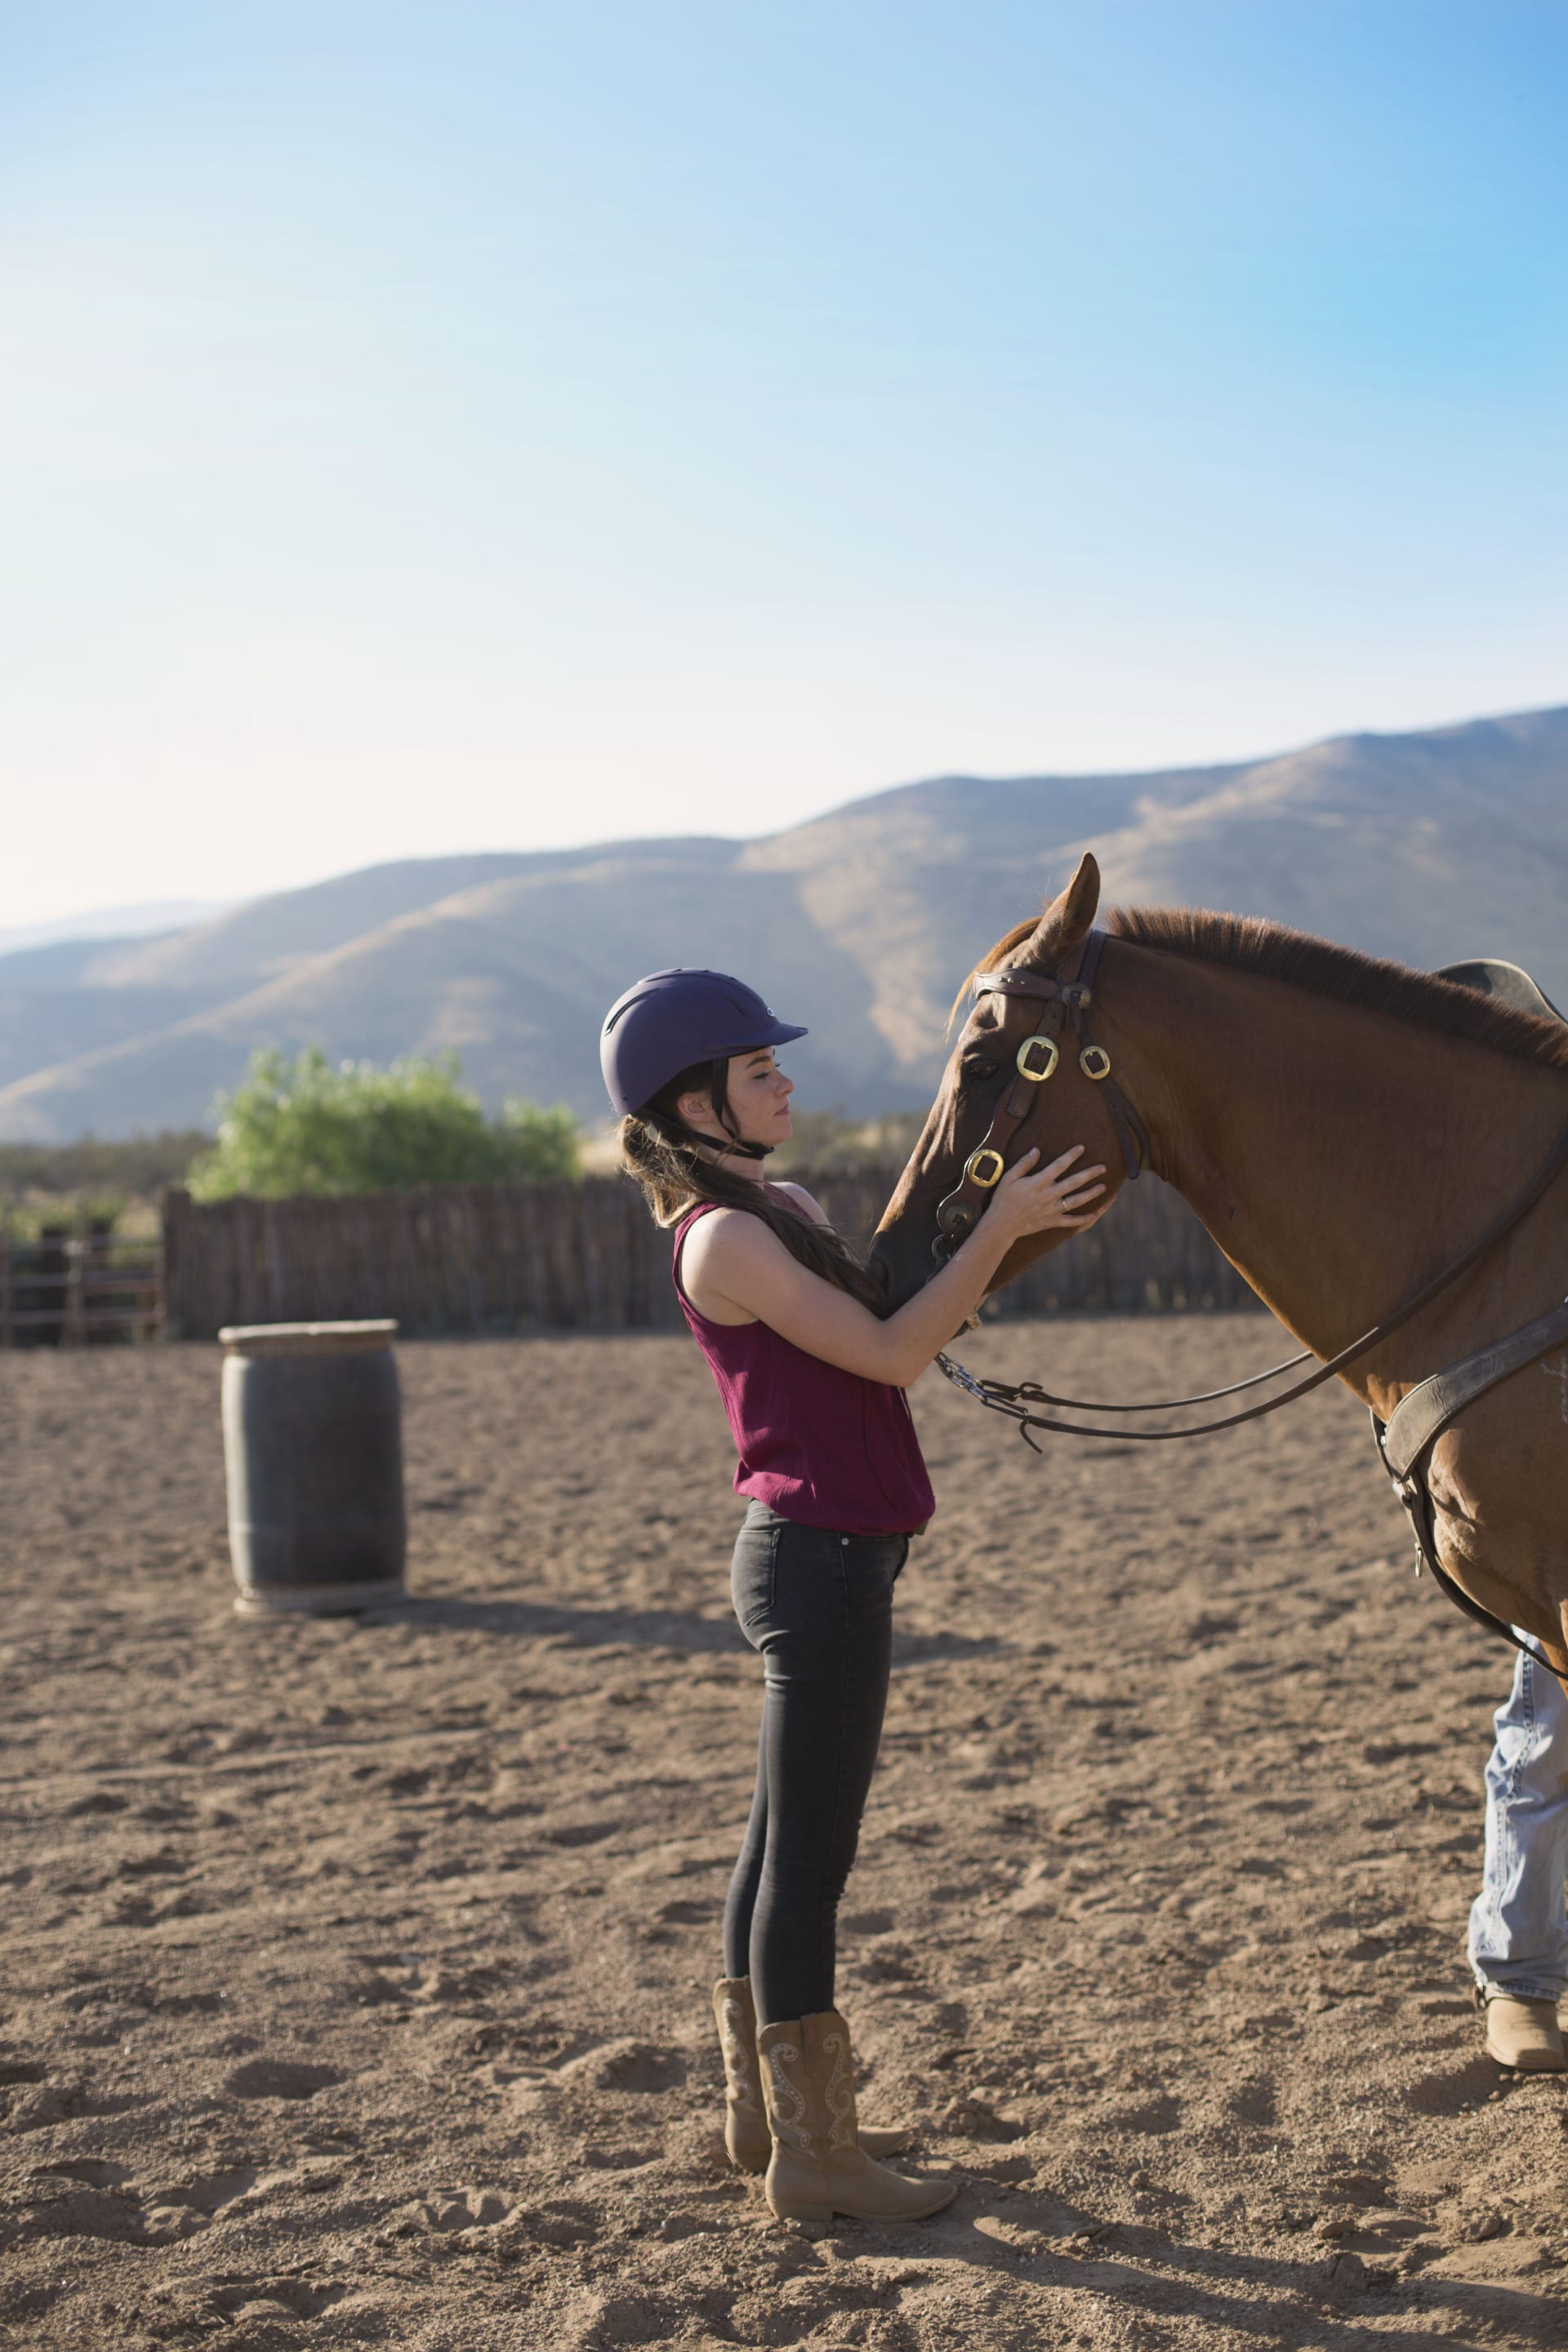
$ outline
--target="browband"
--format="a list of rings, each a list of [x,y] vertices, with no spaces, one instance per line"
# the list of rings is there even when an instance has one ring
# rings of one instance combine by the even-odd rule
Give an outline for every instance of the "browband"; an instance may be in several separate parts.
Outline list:
[[[1052,977],[1023,972],[977,973],[972,983],[973,993],[977,996],[989,992],[1038,998],[1062,1003],[1075,1008],[1086,1008],[1092,1003],[1092,992],[1086,984],[1077,982],[1063,982]]]

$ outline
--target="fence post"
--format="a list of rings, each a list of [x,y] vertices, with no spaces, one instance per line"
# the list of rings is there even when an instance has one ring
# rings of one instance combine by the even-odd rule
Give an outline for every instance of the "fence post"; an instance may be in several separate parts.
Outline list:
[[[163,1337],[175,1339],[183,1336],[184,1260],[181,1246],[182,1232],[187,1232],[191,1198],[188,1189],[175,1184],[164,1187],[160,1200],[157,1263],[162,1328]]]
[[[86,1284],[88,1214],[85,1205],[79,1205],[74,1218],[75,1233],[68,1232],[64,1241],[64,1292],[58,1344],[62,1347],[85,1346],[87,1339],[85,1287]]]

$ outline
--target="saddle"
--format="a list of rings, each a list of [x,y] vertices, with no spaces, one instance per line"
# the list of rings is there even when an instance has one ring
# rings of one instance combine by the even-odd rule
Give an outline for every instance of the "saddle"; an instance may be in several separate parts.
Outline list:
[[[1551,1665],[1455,1584],[1436,1559],[1433,1527],[1434,1510],[1426,1477],[1430,1448],[1466,1408],[1494,1387],[1568,1341],[1568,1298],[1500,1340],[1487,1345],[1422,1382],[1401,1400],[1386,1424],[1372,1415],[1373,1434],[1384,1466],[1414,1525],[1418,1566],[1426,1565],[1441,1589],[1465,1612],[1494,1631],[1507,1631],[1510,1640],[1551,1672]],[[1568,1019],[1522,968],[1503,959],[1473,959],[1440,968],[1436,976],[1473,989],[1517,1010],[1568,1026]]]
[[[1483,958],[1462,961],[1439,968],[1435,976],[1468,987],[1514,1009],[1540,1018],[1550,1018],[1568,1026],[1568,1019],[1521,967],[1503,960]]]

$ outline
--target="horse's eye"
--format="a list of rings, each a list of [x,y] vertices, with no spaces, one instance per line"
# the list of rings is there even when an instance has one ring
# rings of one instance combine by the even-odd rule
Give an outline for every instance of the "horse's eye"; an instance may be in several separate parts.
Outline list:
[[[966,1056],[961,1066],[961,1081],[966,1085],[981,1086],[993,1080],[998,1073],[999,1065],[992,1059],[973,1055]]]

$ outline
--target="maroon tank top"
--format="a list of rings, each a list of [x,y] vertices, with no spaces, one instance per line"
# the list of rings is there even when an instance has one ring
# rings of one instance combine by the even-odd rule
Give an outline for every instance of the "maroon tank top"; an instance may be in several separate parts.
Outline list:
[[[740,1458],[733,1483],[737,1492],[763,1502],[784,1518],[851,1535],[875,1536],[911,1534],[929,1521],[935,1505],[905,1391],[848,1372],[805,1351],[760,1321],[731,1327],[702,1317],[687,1297],[680,1280],[680,1247],[691,1225],[717,1203],[704,1203],[681,1219],[675,1234],[674,1280],[684,1315],[718,1385]]]

